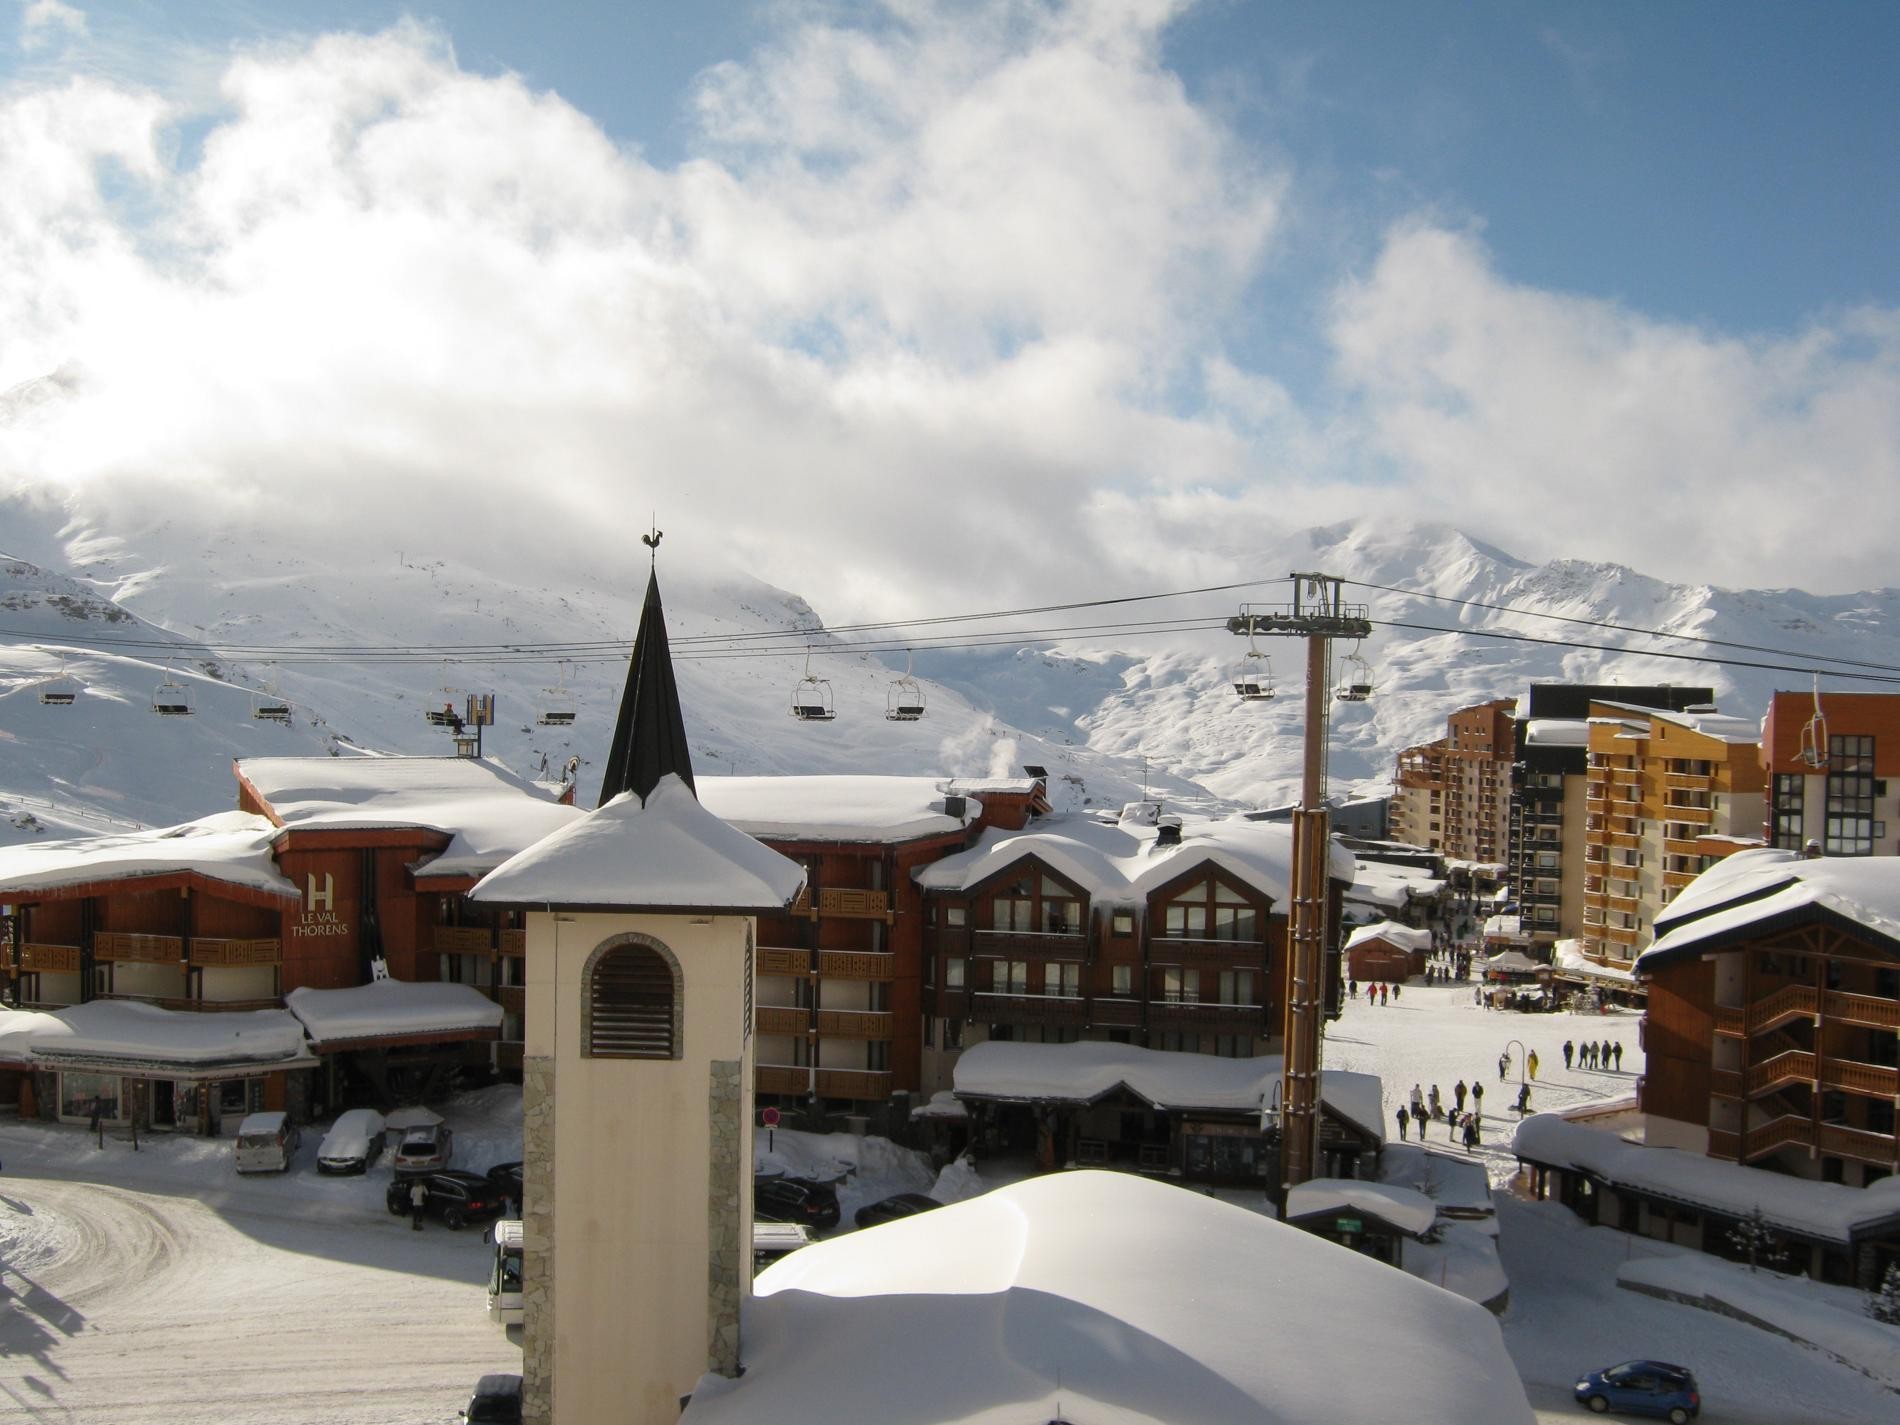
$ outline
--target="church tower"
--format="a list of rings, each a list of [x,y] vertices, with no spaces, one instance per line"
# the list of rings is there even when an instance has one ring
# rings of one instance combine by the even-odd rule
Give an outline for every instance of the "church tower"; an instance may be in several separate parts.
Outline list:
[[[707,1371],[736,1376],[740,1363],[739,1312],[751,1282],[753,1072],[752,997],[755,916],[787,907],[803,885],[803,869],[711,815],[696,798],[656,576],[650,578],[598,809],[501,865],[470,892],[473,900],[526,911],[526,1016],[524,1058],[524,1419],[532,1425],[658,1424],[677,1420],[682,1400]]]

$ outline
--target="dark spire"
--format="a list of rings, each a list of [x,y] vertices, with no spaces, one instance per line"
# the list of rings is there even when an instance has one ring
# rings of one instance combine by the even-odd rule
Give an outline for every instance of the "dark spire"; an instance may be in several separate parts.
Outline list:
[[[692,790],[694,782],[656,576],[651,573],[625,688],[598,801],[601,805],[622,792],[631,791],[644,801],[665,774],[675,774]],[[641,538],[652,548],[657,547],[659,531]]]

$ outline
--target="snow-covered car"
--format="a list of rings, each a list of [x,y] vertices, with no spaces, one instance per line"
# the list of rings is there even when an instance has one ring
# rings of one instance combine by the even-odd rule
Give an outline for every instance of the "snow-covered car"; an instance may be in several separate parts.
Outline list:
[[[439,1123],[409,1128],[403,1135],[392,1160],[394,1171],[398,1174],[409,1174],[447,1167],[452,1157],[453,1134],[446,1124]]]
[[[235,1150],[235,1168],[239,1174],[288,1170],[301,1141],[300,1133],[283,1111],[266,1111],[247,1115],[240,1124]]]
[[[419,1181],[425,1189],[424,1214],[439,1219],[452,1230],[458,1230],[471,1221],[499,1217],[506,1208],[503,1198],[486,1179],[475,1174],[456,1170],[439,1170],[415,1174],[392,1181],[386,1192],[386,1206],[392,1215],[404,1215],[413,1212],[412,1190]]]
[[[385,1127],[382,1115],[371,1109],[352,1109],[339,1116],[320,1144],[317,1157],[318,1172],[332,1174],[362,1173],[381,1156],[385,1145]]]

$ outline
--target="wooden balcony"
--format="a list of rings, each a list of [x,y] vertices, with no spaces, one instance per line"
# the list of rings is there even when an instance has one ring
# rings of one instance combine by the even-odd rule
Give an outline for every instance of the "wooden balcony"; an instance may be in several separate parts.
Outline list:
[[[1204,1029],[1214,1032],[1239,1033],[1259,1033],[1264,1027],[1262,1006],[1226,1004],[1156,1001],[1151,1003],[1149,1011],[1151,1027],[1162,1028]]]
[[[1821,1152],[1829,1155],[1849,1158],[1890,1168],[1900,1156],[1894,1136],[1857,1129],[1842,1125],[1828,1124],[1821,1127],[1818,1138],[1818,1146]]]
[[[1023,993],[977,992],[972,1017],[981,1022],[1007,1024],[1081,1026],[1087,1022],[1087,1004],[1082,998]]]
[[[191,964],[201,967],[249,967],[278,965],[283,961],[281,941],[273,938],[221,939],[193,939],[190,949]]]
[[[1699,873],[1690,871],[1678,871],[1665,869],[1662,874],[1663,886],[1670,891],[1679,890],[1685,887],[1696,878]]]
[[[1750,1161],[1790,1145],[1811,1145],[1814,1137],[1811,1122],[1807,1117],[1799,1115],[1786,1115],[1749,1131],[1743,1137],[1743,1160]]]
[[[1839,992],[1828,992],[1825,998],[1825,1015],[1830,1019],[1867,1027],[1900,1030],[1900,1000]]]
[[[759,947],[756,952],[756,972],[760,975],[777,975],[806,976],[812,972],[812,961],[810,952],[804,949],[775,947]]]
[[[820,1009],[817,1013],[817,1028],[820,1036],[865,1040],[890,1040],[894,1033],[894,1014],[880,1011],[832,1010]]]
[[[1603,838],[1612,849],[1641,850],[1641,836],[1633,831],[1613,830]]]
[[[1585,808],[1587,814],[1600,816],[1608,813],[1608,798],[1599,794],[1586,795]]]
[[[819,975],[829,979],[865,981],[889,981],[895,974],[895,955],[890,953],[825,950],[819,952]]]
[[[1707,826],[1711,826],[1713,821],[1713,809],[1706,806],[1697,806],[1670,801],[1664,803],[1661,812],[1661,820]]]
[[[1745,1081],[1743,1073],[1731,1070],[1713,1069],[1711,1073],[1711,1095],[1737,1101],[1745,1096]]]
[[[525,1013],[526,986],[514,985],[493,986],[492,994],[498,1004],[508,1013],[518,1015]]]
[[[96,932],[93,937],[93,956],[95,961],[122,963],[176,964],[183,959],[183,939],[175,936],[119,932]]]
[[[1663,844],[1664,854],[1699,858],[1706,854],[1697,840],[1665,837]]]
[[[1713,779],[1711,775],[1668,772],[1665,778],[1665,786],[1670,791],[1710,791],[1713,787]]]
[[[436,953],[486,955],[495,950],[494,933],[489,927],[466,927],[436,926],[433,933],[432,948]]]
[[[1818,1006],[1818,992],[1811,986],[1789,985],[1750,1005],[1747,1011],[1747,1026],[1750,1034],[1760,1034],[1799,1018],[1813,1019]]]
[[[1090,1004],[1091,1021],[1095,1026],[1118,1027],[1139,1027],[1142,1015],[1142,1002],[1131,998],[1097,997]]]
[[[807,1092],[811,1082],[811,1071],[804,1067],[760,1064],[755,1067],[755,1090],[759,1093],[790,1095],[802,1095]]]
[[[815,1071],[815,1087],[819,1097],[872,1101],[882,1100],[890,1096],[891,1074],[887,1071],[820,1068]],[[803,1096],[814,1088],[814,1070],[798,1066],[760,1064],[755,1068],[755,1089],[757,1093]]]
[[[1258,969],[1264,966],[1265,944],[1258,940],[1229,940],[1169,936],[1153,938],[1150,947],[1151,963],[1158,964],[1218,965],[1223,968],[1233,966]]]
[[[64,973],[78,974],[81,968],[81,950],[80,946],[37,942],[25,942],[19,947],[18,968],[19,972]]]
[[[1741,1134],[1711,1128],[1709,1132],[1709,1141],[1708,1154],[1712,1157],[1733,1161],[1739,1160],[1742,1144]]]
[[[1634,947],[1640,937],[1641,933],[1635,926],[1605,926],[1605,939],[1613,944]]]
[[[1738,1006],[1715,1005],[1712,1010],[1714,1033],[1743,1038],[1746,1034],[1746,1011]]]
[[[962,987],[954,988],[940,987],[926,993],[934,996],[935,1014],[948,1019],[966,1019],[971,1012],[968,992]]]
[[[1820,1083],[1823,1088],[1888,1099],[1900,1093],[1900,1069],[1840,1060],[1823,1061],[1820,1070]]]
[[[1010,958],[1027,957],[1081,961],[1087,958],[1088,938],[1080,932],[1030,932],[977,930],[974,948],[977,954]]]
[[[821,888],[814,898],[808,886],[787,910],[791,916],[803,918],[877,919],[889,923],[895,919],[888,893],[881,890],[846,888]]]
[[[502,954],[513,956],[525,956],[527,937],[524,929],[503,929],[500,933],[500,949]]]
[[[1619,894],[1611,890],[1605,894],[1606,910],[1635,916],[1640,910],[1640,899],[1634,895]]]
[[[1753,1097],[1793,1083],[1812,1084],[1816,1075],[1816,1057],[1812,1052],[1792,1050],[1778,1054],[1762,1063],[1749,1066],[1744,1073],[1748,1094]]]
[[[1640,787],[1642,779],[1641,769],[1632,767],[1611,767],[1609,771],[1609,779],[1612,786],[1625,787]]]
[[[802,1007],[758,1005],[755,1009],[755,1029],[760,1034],[805,1036],[811,1028],[811,1012]]]

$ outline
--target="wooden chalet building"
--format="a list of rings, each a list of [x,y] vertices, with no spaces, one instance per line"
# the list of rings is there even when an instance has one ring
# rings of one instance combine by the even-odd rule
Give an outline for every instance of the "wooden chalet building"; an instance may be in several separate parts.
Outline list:
[[[520,930],[507,915],[474,908],[461,893],[501,860],[579,815],[558,790],[522,781],[492,764],[468,758],[257,758],[238,761],[239,809],[164,830],[0,848],[0,905],[7,909],[0,961],[9,1006],[35,1012],[131,1002],[147,1013],[73,1015],[74,1038],[116,1051],[89,1060],[86,1093],[68,1092],[54,1049],[14,1057],[38,1070],[13,1069],[28,1111],[72,1117],[89,1100],[110,1100],[109,1120],[216,1132],[223,1117],[265,1107],[304,1113],[349,1091],[338,1074],[360,1076],[378,1098],[412,1093],[429,1073],[469,1060],[518,1071],[521,1009]],[[437,997],[432,1009],[413,1002],[401,1027],[381,1028],[371,1015],[351,1039],[305,1049],[296,1064],[284,1058],[278,1022],[252,1021],[272,1048],[254,1059],[166,1059],[166,1036],[193,1042],[204,1026],[168,1024],[157,1011],[187,1016],[277,1014],[300,1035],[283,1008],[294,991],[348,991],[374,980],[379,968],[397,983],[463,983],[500,1007],[501,1015],[470,1015],[467,999]],[[21,1020],[14,1041],[33,1038]]]

